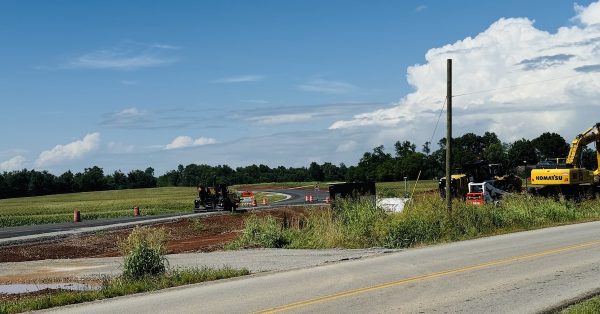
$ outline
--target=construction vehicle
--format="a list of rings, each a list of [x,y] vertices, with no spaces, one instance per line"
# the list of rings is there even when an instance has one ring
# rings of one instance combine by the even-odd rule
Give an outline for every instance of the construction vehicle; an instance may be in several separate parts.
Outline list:
[[[198,197],[194,201],[194,211],[209,210],[223,210],[232,211],[237,210],[240,204],[240,198],[237,193],[230,192],[225,184],[219,184],[214,187],[205,187],[201,185],[197,185]]]
[[[586,169],[581,166],[581,159],[583,148],[595,141],[596,149],[596,157],[598,162],[600,162],[600,122],[596,124],[584,132],[576,136],[572,143],[568,154],[565,159],[546,160],[537,164],[535,169],[531,170],[531,192],[544,196],[552,196],[557,197],[562,195],[566,198],[574,198],[578,199],[594,197],[598,191],[599,179],[599,172],[598,168],[594,171]]]
[[[512,174],[507,175],[503,175],[503,168],[501,164],[495,164],[484,161],[478,161],[470,163],[466,163],[462,169],[457,170],[455,174],[451,175],[450,190],[452,198],[459,198],[466,201],[470,189],[469,185],[473,183],[478,184],[488,183],[491,187],[487,190],[496,189],[505,192],[520,192],[522,187],[522,180],[518,177]],[[441,197],[445,199],[445,176],[439,180],[438,187]],[[493,196],[500,195],[500,193],[494,193]]]
[[[480,206],[486,204],[493,204],[497,205],[499,201],[503,195],[509,193],[504,190],[498,188],[494,186],[498,180],[489,180],[479,183],[468,183],[468,191],[466,198],[466,203]]]

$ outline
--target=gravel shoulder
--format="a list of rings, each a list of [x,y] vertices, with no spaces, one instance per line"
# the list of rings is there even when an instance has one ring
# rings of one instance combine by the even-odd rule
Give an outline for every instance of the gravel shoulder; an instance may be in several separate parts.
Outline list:
[[[279,271],[311,267],[347,260],[352,260],[370,257],[397,251],[378,248],[371,249],[343,249],[309,250],[269,249],[253,249],[234,251],[222,251],[198,253],[171,254],[167,256],[170,266],[174,268],[185,267],[201,267],[205,266],[218,268],[225,266],[236,268],[246,268],[253,273],[273,271]],[[106,257],[104,258],[90,258],[60,259],[2,263],[0,270],[0,284],[32,282],[64,282],[68,281],[85,282],[96,282],[107,276],[118,276],[121,272],[122,257]]]

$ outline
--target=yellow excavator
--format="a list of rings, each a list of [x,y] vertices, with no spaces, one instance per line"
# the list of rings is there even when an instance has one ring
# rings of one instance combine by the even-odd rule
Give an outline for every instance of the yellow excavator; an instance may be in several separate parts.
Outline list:
[[[562,195],[568,198],[572,198],[593,197],[597,191],[599,180],[599,172],[598,167],[593,171],[585,169],[581,165],[581,157],[583,149],[590,143],[595,142],[596,146],[596,158],[600,166],[600,122],[596,124],[584,132],[578,135],[572,142],[570,150],[563,164],[560,160],[540,162],[531,172],[531,185],[535,193],[544,196],[558,196]]]

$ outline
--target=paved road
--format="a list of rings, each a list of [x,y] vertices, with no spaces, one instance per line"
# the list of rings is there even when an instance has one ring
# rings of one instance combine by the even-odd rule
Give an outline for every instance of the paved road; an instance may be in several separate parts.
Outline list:
[[[110,219],[87,220],[77,223],[57,223],[27,226],[0,228],[0,245],[17,242],[37,240],[45,238],[51,238],[78,233],[95,232],[101,230],[127,228],[142,224],[152,224],[172,221],[183,218],[188,218],[200,216],[204,216],[224,213],[217,211],[212,212],[205,212],[184,214],[180,213],[149,216],[129,217],[125,217]],[[270,192],[286,194],[291,197],[281,202],[274,203],[268,206],[262,206],[254,207],[253,209],[275,208],[283,206],[298,205],[306,205],[305,196],[309,194],[315,196],[315,200],[313,204],[318,204],[323,202],[328,193],[324,191],[317,192],[310,190],[305,190],[296,189],[292,190],[270,190]],[[190,200],[190,209],[192,206],[192,200]]]
[[[366,313],[398,312],[407,313],[534,313],[586,294],[600,287],[600,222],[594,222],[525,232],[403,251],[382,256],[310,268],[190,286],[158,292],[109,300],[53,310],[62,313],[241,313],[253,312]]]

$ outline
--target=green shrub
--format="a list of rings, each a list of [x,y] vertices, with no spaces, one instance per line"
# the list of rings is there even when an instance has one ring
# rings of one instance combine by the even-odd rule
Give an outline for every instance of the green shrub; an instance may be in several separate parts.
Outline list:
[[[124,255],[123,276],[130,279],[138,279],[147,276],[154,276],[162,274],[166,271],[167,261],[164,255],[166,252],[166,243],[167,235],[164,229],[160,229],[144,227],[140,228],[136,227],[126,239],[119,244]]]
[[[282,229],[282,224],[274,218],[272,216],[260,217],[252,215],[245,220],[245,227],[240,237],[236,240],[228,244],[225,248],[232,249],[254,247],[263,247],[280,248],[285,246],[289,242]]]

